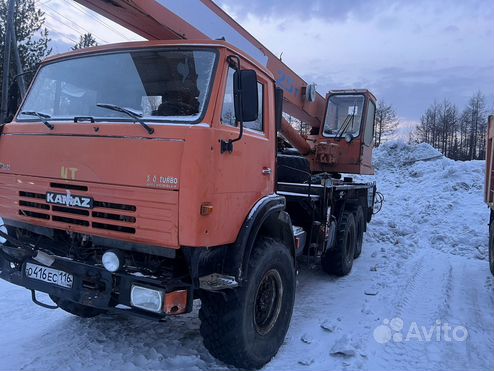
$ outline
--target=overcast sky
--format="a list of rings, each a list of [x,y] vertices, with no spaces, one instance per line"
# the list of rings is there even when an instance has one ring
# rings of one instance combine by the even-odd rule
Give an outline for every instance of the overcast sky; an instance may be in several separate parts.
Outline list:
[[[323,0],[319,1],[303,0],[216,0],[218,4],[276,55],[283,53],[283,61],[308,81],[317,83],[319,91],[324,94],[328,89],[368,87],[381,99],[393,105],[404,124],[419,121],[422,113],[435,100],[448,99],[462,108],[473,93],[479,90],[486,96],[488,109],[492,110],[494,97],[494,2],[490,0],[401,0],[397,1],[377,0]],[[90,12],[84,12],[81,6],[70,0],[38,0],[38,4],[45,11],[55,53],[65,51],[78,40],[78,35],[91,31],[101,44],[112,42],[138,39],[135,35]]]

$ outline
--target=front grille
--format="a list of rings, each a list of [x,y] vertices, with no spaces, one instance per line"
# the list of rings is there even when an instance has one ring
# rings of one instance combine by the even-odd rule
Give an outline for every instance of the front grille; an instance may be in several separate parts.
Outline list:
[[[102,202],[94,200],[94,207],[98,207],[105,208],[121,210],[130,211],[136,211],[136,207],[132,205],[119,204],[107,202]]]
[[[61,222],[71,224],[85,226],[89,226],[90,224],[88,221],[84,220],[71,218],[54,215],[52,217],[53,222],[54,221]]]
[[[136,230],[135,225],[137,216],[128,214],[134,214],[137,209],[135,205],[122,204],[100,200],[94,200],[92,210],[88,210],[77,208],[58,205],[53,205],[46,203],[46,194],[23,191],[19,191],[19,215],[27,217],[81,226],[129,234],[135,234]],[[58,183],[50,183],[52,188],[80,191],[89,191],[88,186],[83,186]]]
[[[86,186],[77,185],[71,184],[57,183],[51,182],[50,185],[53,188],[55,188],[81,191],[86,192],[88,191],[88,187]]]
[[[58,212],[72,214],[78,215],[89,216],[89,211],[87,210],[73,208],[58,206],[53,205],[52,208],[53,211]]]
[[[34,198],[41,199],[45,200],[45,194],[43,194],[28,192],[20,191],[19,194],[19,196],[29,198]]]
[[[33,202],[20,200],[19,203],[20,206],[23,206],[32,208],[36,208],[44,210],[49,210],[49,206],[50,205]]]
[[[92,224],[93,228],[104,229],[121,232],[135,234],[135,228],[120,226],[109,224],[94,222]]]
[[[47,220],[50,219],[49,215],[36,212],[34,212],[26,210],[19,210],[19,215],[29,217]]]
[[[111,220],[122,221],[131,223],[135,223],[136,219],[135,217],[131,216],[108,213],[97,212],[93,211],[91,215],[95,218],[107,219]]]

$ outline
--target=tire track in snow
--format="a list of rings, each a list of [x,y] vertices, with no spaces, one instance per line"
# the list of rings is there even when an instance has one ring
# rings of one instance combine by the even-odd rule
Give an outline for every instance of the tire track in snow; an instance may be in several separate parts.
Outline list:
[[[456,360],[456,369],[473,369],[472,365],[485,365],[476,369],[492,369],[494,358],[493,352],[494,342],[492,335],[494,331],[494,321],[492,312],[493,296],[492,288],[485,284],[485,279],[478,275],[479,267],[485,268],[480,262],[474,266],[464,264],[462,259],[452,259],[453,281],[449,316],[451,323],[458,323],[464,325],[468,331],[468,339],[461,343],[454,343],[455,347],[451,346],[446,348],[443,357],[450,360]],[[492,278],[489,274],[486,278],[488,282],[492,282]],[[487,332],[491,336],[486,336]]]
[[[396,291],[396,296],[389,302],[392,309],[384,312],[382,318],[390,328],[395,338],[384,344],[374,344],[373,348],[376,367],[380,369],[428,370],[449,369],[454,370],[471,369],[471,365],[485,364],[486,368],[492,367],[492,353],[493,346],[492,335],[489,341],[485,342],[486,330],[492,333],[493,323],[491,310],[492,306],[492,292],[488,298],[483,282],[474,282],[472,277],[483,277],[465,271],[465,259],[442,253],[432,249],[424,249],[418,251],[415,257],[403,267],[402,277],[407,277],[404,284]],[[467,329],[468,337],[463,341],[455,341],[464,335],[463,330],[454,330],[458,325]],[[467,265],[472,271],[478,268],[479,264]],[[446,330],[441,326],[451,327]],[[484,344],[479,348],[479,342]],[[391,323],[398,327],[393,328]],[[395,317],[400,319],[392,321]]]
[[[431,258],[438,254],[431,249],[426,249],[418,252],[416,257],[403,267],[401,277],[407,277],[404,285],[397,291],[397,295],[391,303],[392,309],[387,311],[383,317],[383,323],[391,326],[393,338],[385,344],[380,344],[377,349],[380,368],[385,369],[392,365],[396,366],[396,362],[401,359],[407,359],[406,363],[398,364],[401,369],[442,369],[442,360],[436,356],[437,342],[427,342],[418,340],[417,335],[424,339],[430,335],[434,340],[438,335],[437,330],[438,322],[443,320],[448,312],[448,303],[451,290],[452,279],[451,266],[444,264],[431,264]],[[423,325],[428,333],[421,332]],[[432,333],[432,327],[436,328]]]

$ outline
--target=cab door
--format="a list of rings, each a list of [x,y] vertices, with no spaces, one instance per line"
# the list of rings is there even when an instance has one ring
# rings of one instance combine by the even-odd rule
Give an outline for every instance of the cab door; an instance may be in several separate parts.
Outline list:
[[[257,72],[258,112],[258,117],[256,121],[244,122],[243,138],[233,143],[233,152],[221,152],[221,141],[238,138],[240,131],[235,119],[234,100],[234,76],[235,70],[229,66],[225,66],[222,78],[223,84],[217,101],[216,110],[217,114],[213,127],[216,143],[213,154],[215,179],[214,194],[214,213],[218,221],[218,227],[216,232],[224,236],[224,243],[234,242],[243,223],[251,209],[258,200],[274,191],[275,141],[273,96],[274,92],[273,82],[263,75]],[[242,68],[249,68],[245,64]]]

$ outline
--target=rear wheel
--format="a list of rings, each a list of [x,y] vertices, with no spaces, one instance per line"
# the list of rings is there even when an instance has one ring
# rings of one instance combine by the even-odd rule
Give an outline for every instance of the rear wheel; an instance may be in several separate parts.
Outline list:
[[[353,210],[354,212],[355,223],[356,235],[356,240],[354,258],[358,258],[360,256],[362,249],[363,241],[363,237],[365,226],[365,222],[363,210],[361,206],[359,205]]]
[[[99,309],[87,306],[67,300],[56,297],[50,295],[51,299],[57,304],[59,308],[69,313],[82,318],[91,318],[103,313],[105,312]]]
[[[240,368],[255,369],[262,367],[276,354],[284,339],[289,326],[293,308],[295,289],[295,272],[293,259],[287,248],[277,241],[263,238],[259,241],[251,257],[247,279],[242,286],[236,289],[224,291],[224,295],[217,293],[203,292],[201,298],[202,304],[200,312],[201,326],[200,330],[204,340],[204,344],[212,355],[226,363]]]
[[[338,226],[337,237],[337,242],[335,246],[329,250],[325,252],[321,258],[321,263],[323,270],[329,274],[340,276],[346,275],[351,271],[355,254],[356,242],[356,230],[355,219],[351,211],[345,210],[342,215],[341,220]]]
[[[492,275],[494,275],[494,220],[490,222],[489,231],[489,262],[490,268]]]

